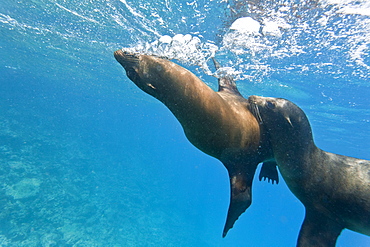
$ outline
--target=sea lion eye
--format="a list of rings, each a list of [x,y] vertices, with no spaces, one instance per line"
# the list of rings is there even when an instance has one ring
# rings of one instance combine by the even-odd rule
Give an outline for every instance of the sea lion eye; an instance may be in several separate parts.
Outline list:
[[[267,101],[266,104],[267,108],[271,109],[275,109],[275,104],[270,101]]]

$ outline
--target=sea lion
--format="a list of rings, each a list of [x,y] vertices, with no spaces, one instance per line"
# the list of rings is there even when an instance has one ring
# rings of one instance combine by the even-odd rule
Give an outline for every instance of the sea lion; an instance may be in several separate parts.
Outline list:
[[[297,246],[302,247],[334,247],[337,239],[341,232],[345,228],[370,236],[370,161],[335,154],[323,151],[315,145],[310,124],[304,112],[296,105],[286,99],[249,96],[250,109],[263,126],[270,141],[279,170],[289,188],[294,194],[305,206],[305,218],[299,234]]]
[[[225,76],[219,79],[219,91],[215,92],[191,72],[180,66],[168,60],[148,55],[133,54],[119,50],[114,53],[115,58],[125,69],[128,77],[142,90],[164,103],[176,117],[182,126],[188,140],[196,147],[205,153],[216,158],[222,162],[228,171],[231,188],[231,198],[227,217],[223,233],[224,238],[230,228],[231,229],[238,218],[251,204],[251,187],[256,168],[259,163],[266,160],[270,160],[272,153],[268,143],[260,133],[260,126],[248,107],[248,101],[239,92],[233,79],[229,76]],[[263,168],[264,176],[276,181],[278,176],[276,166],[269,165]]]

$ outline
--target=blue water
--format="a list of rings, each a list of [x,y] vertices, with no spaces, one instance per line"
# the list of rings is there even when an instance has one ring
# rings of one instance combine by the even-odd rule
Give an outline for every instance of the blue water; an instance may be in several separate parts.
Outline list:
[[[229,188],[227,172],[219,161],[200,152],[187,141],[177,120],[162,104],[139,90],[126,76],[122,68],[113,58],[113,51],[125,47],[149,46],[153,53],[153,43],[164,35],[189,34],[198,38],[203,46],[195,51],[206,63],[200,64],[186,54],[174,53],[174,61],[194,72],[213,88],[217,88],[217,80],[211,76],[215,69],[206,66],[210,56],[208,46],[218,47],[215,54],[220,63],[235,73],[240,91],[247,97],[252,94],[287,98],[300,106],[309,116],[317,145],[324,150],[370,160],[370,109],[370,16],[370,7],[366,1],[302,1],[299,6],[292,1],[280,1],[280,5],[266,1],[259,1],[257,10],[251,11],[224,1],[161,1],[136,0],[76,1],[48,0],[16,1],[2,0],[0,4],[0,237],[0,246],[294,246],[304,215],[304,208],[288,189],[283,181],[277,186],[254,180],[252,206],[243,214],[225,239],[221,238],[229,201]],[[263,35],[237,34],[228,28],[236,18],[249,16],[260,23],[262,28],[269,21],[279,24],[280,35]],[[370,246],[370,237],[345,230],[338,239],[337,247]]]

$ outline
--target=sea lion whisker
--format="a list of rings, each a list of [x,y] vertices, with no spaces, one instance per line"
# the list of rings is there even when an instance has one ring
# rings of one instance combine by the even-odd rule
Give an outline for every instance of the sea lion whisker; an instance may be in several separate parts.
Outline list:
[[[255,104],[251,104],[252,107],[251,108],[253,114],[256,118],[259,123],[262,124],[263,122],[261,115],[259,111],[259,109],[257,105]]]

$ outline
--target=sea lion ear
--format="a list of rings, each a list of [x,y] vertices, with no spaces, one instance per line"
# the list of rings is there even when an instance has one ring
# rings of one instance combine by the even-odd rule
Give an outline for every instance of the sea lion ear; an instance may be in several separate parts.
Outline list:
[[[293,126],[293,125],[289,117],[285,117],[285,118],[291,126],[292,128]]]

